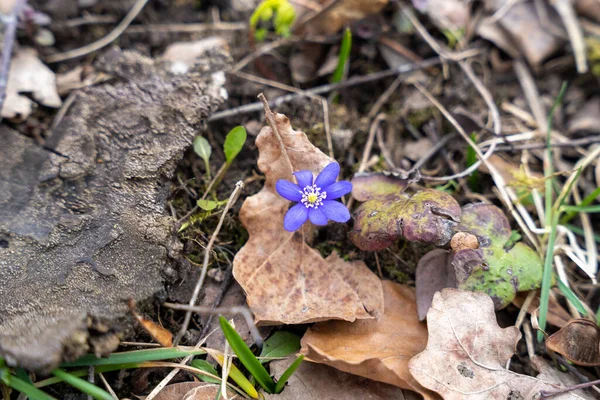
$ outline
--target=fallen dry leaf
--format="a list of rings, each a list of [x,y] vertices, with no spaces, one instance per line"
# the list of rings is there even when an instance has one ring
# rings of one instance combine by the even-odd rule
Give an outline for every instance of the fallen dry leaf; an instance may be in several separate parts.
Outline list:
[[[166,329],[155,323],[151,320],[144,318],[137,313],[135,303],[133,299],[129,299],[129,307],[130,311],[142,327],[155,341],[159,343],[164,347],[173,347],[173,336],[171,332]]]
[[[560,383],[543,376],[537,378],[516,373],[506,369],[507,362],[513,355],[521,334],[517,327],[500,328],[497,323],[492,300],[487,294],[447,288],[436,294],[427,316],[429,334],[427,348],[421,353],[411,359],[409,365],[410,372],[421,385],[438,393],[446,400],[479,399],[532,399],[542,390],[556,390],[562,387]],[[569,393],[560,398],[581,398],[577,394]]]
[[[387,4],[389,0],[372,0],[368,1],[360,0],[342,0],[333,3],[331,7],[326,8],[315,17],[310,19],[307,23],[302,24],[303,18],[309,14],[302,15],[303,10],[298,10],[298,16],[301,23],[296,33],[300,34],[315,35],[328,35],[336,33],[344,26],[351,23],[365,18],[382,10]],[[320,3],[326,3],[326,0],[321,0]]]
[[[275,182],[280,179],[292,180],[292,175],[275,134],[270,127],[264,127],[255,141],[259,151],[258,167],[265,175],[265,185],[259,193],[246,199],[240,211],[240,220],[249,232],[249,239],[244,247],[236,254],[233,264],[233,274],[246,293],[248,304],[254,313],[257,323],[268,324],[295,324],[337,319],[350,321],[376,317],[383,307],[383,297],[381,283],[362,261],[344,262],[332,254],[326,259],[305,243],[302,229],[292,234],[283,228],[283,220],[290,203],[275,192]],[[310,170],[315,174],[319,172],[332,160],[310,143],[303,132],[293,130],[287,117],[276,113],[272,115],[275,120],[294,170]]]
[[[309,361],[327,364],[339,370],[415,391],[420,393],[427,399],[434,399],[438,397],[419,385],[408,371],[408,363],[411,357],[424,349],[426,345],[427,327],[417,319],[414,289],[388,281],[383,281],[385,308],[383,317],[378,321],[370,320],[353,322],[331,321],[316,324],[307,331],[301,342],[302,347],[301,351]]]
[[[220,386],[204,382],[181,382],[168,385],[156,396],[155,395],[154,400],[214,400],[220,391]],[[235,400],[239,399],[239,396],[230,394],[229,399],[231,400]],[[144,399],[146,397],[139,397],[140,399]]]
[[[549,27],[551,21],[546,21],[540,18],[533,2],[516,2],[509,7],[492,16],[483,19],[477,29],[478,35],[492,42],[514,58],[524,56],[531,65],[538,66],[553,53],[562,48],[564,40],[556,35]],[[502,9],[507,0],[489,0],[484,2],[491,13],[495,13]],[[561,26],[559,22],[554,26]]]
[[[588,366],[596,366],[600,365],[600,331],[595,323],[586,319],[576,319],[571,321],[564,327],[546,339],[546,345],[548,349],[560,354],[577,365]]]
[[[570,375],[566,373],[559,372],[549,364],[549,362],[542,358],[537,356],[531,358],[531,363],[533,366],[539,373],[537,377],[540,381],[537,386],[541,386],[539,390],[536,386],[526,397],[528,399],[538,395],[540,390],[548,390],[548,389],[543,382],[549,382],[566,387],[573,386],[581,382]],[[559,395],[552,397],[553,400],[584,399],[592,400],[595,397],[582,390],[578,390],[563,395]]]
[[[6,90],[6,97],[1,112],[2,118],[17,118],[24,119],[31,113],[34,102],[26,96],[21,95],[20,93],[31,93],[36,101],[45,106],[57,108],[62,104],[61,100],[57,92],[55,75],[49,68],[40,61],[35,50],[27,48],[21,48],[14,56],[11,63]]]
[[[448,251],[441,249],[435,249],[424,255],[419,261],[417,265],[415,282],[416,290],[416,297],[419,320],[424,320],[431,305],[435,293],[447,287],[456,287],[457,283],[454,267],[451,262],[452,258]]]
[[[327,399],[360,400],[386,400],[390,399],[402,400],[406,398],[401,388],[383,383],[359,377],[339,371],[326,365],[307,362],[303,362],[289,380],[283,392],[277,395],[265,395],[266,400],[323,400]],[[279,377],[293,361],[294,358],[270,362],[272,375]]]

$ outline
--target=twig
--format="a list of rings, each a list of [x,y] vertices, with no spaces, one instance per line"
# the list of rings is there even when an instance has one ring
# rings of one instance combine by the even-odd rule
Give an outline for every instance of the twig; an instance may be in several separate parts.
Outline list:
[[[168,33],[195,33],[209,31],[234,31],[247,30],[249,25],[245,22],[215,22],[211,23],[200,23],[178,24],[155,24],[131,25],[125,30],[124,34],[135,34],[151,32]]]
[[[410,73],[419,70],[441,64],[441,60],[438,56],[418,63],[404,64],[396,68],[385,70],[362,76],[356,76],[340,82],[328,84],[312,88],[304,91],[305,93],[318,94],[323,94],[331,91],[353,86],[372,82],[392,76]],[[263,102],[256,102],[231,109],[218,112],[209,117],[207,121],[212,122],[242,114],[252,112],[257,112],[263,109]],[[276,98],[268,102],[270,107],[275,107],[283,103],[291,101],[300,96],[294,93]],[[480,50],[476,51],[466,51],[459,54],[458,57],[467,58],[480,54]]]
[[[404,80],[404,76],[398,76],[390,86],[385,90],[383,94],[379,96],[379,97],[371,109],[368,114],[368,119],[372,119],[378,114],[382,107],[388,100],[391,95],[395,92],[398,87]]]
[[[277,139],[279,144],[280,150],[289,167],[292,179],[296,180],[295,179],[294,172],[295,170],[287,152],[281,133],[278,127],[273,113],[270,108],[267,100],[263,93],[259,93],[258,97],[263,104],[266,119]]]
[[[98,50],[108,45],[120,36],[141,11],[149,0],[136,0],[136,2],[121,22],[116,26],[114,30],[99,40],[77,49],[70,50],[65,52],[51,55],[46,58],[46,63],[52,63],[59,62],[83,56]]]
[[[239,314],[243,316],[258,347],[262,347],[263,340],[253,321],[253,316],[247,307],[240,306],[226,307],[216,307],[216,308],[200,306],[192,306],[184,304],[170,303],[163,303],[164,307],[170,308],[176,310],[181,310],[203,314],[215,315],[228,314]]]
[[[551,0],[550,2],[559,14],[566,29],[573,49],[577,69],[578,73],[583,74],[588,71],[588,67],[586,57],[586,45],[584,39],[582,30],[578,22],[576,14],[571,0]]]
[[[330,128],[329,113],[329,109],[327,99],[322,96],[310,93],[298,88],[278,82],[256,76],[239,71],[230,71],[230,73],[248,81],[254,82],[284,90],[301,95],[304,95],[321,103],[323,111],[324,129],[326,136],[330,158],[334,159],[333,145]]]
[[[541,396],[540,399],[545,399],[561,394],[576,390],[588,388],[600,384],[600,380],[597,380],[566,387],[555,391],[551,391],[541,390],[540,393]]]
[[[100,371],[98,374],[100,378],[100,379],[107,390],[110,393],[114,400],[119,400],[118,396],[116,394],[105,378],[103,374]]]
[[[268,53],[280,46],[293,42],[288,38],[280,38],[263,46],[262,46],[250,54],[241,59],[241,60],[232,67],[232,71],[239,71],[251,62],[264,54]]]
[[[12,56],[12,51],[16,35],[17,23],[19,14],[22,8],[26,4],[26,0],[17,0],[10,15],[4,16],[0,14],[0,20],[5,24],[4,38],[0,63],[0,110],[2,110],[6,95],[6,91]]]
[[[238,181],[235,188],[230,196],[219,221],[205,249],[203,264],[202,270],[195,287],[191,298],[189,304],[190,307],[195,305],[197,299],[203,284],[208,268],[208,264],[212,247],[222,226],[227,213],[239,196],[244,186],[242,182]],[[191,317],[192,312],[188,311],[185,316],[184,321],[176,337],[174,338],[173,345],[176,346],[179,342],[187,330]]]

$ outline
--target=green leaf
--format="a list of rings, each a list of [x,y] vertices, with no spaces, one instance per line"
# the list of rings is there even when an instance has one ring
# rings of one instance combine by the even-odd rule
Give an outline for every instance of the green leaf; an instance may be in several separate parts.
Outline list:
[[[285,384],[301,364],[304,358],[304,355],[299,355],[296,359],[284,372],[281,376],[275,387],[275,393],[281,393],[285,385]]]
[[[208,163],[212,152],[211,146],[207,139],[201,136],[196,136],[193,143],[195,153],[199,156],[206,162]]]
[[[263,388],[267,393],[273,394],[275,389],[275,384],[269,374],[264,367],[252,352],[241,337],[223,316],[219,316],[219,321],[225,337],[233,350],[241,362]]]
[[[587,206],[575,205],[576,206],[570,205],[564,205],[560,208],[564,211],[580,213],[596,213],[600,212],[600,205]]]
[[[501,309],[511,303],[518,291],[527,291],[539,288],[542,278],[543,263],[538,254],[524,243],[520,242],[509,248],[505,246],[512,235],[509,222],[502,210],[493,205],[480,203],[467,205],[462,208],[461,223],[455,228],[457,232],[467,232],[477,236],[479,243],[479,249],[460,249],[454,252],[452,260],[459,289],[482,292],[488,294],[492,298],[496,309]]]
[[[219,206],[219,202],[211,200],[202,199],[197,201],[197,205],[202,209],[206,211],[211,211],[218,207]]]
[[[100,400],[114,400],[111,394],[107,392],[93,384],[85,380],[70,374],[64,370],[58,369],[52,370],[52,374],[59,378],[63,379],[66,383],[91,396],[95,399]]]
[[[201,136],[196,136],[194,139],[193,145],[195,153],[199,156],[204,160],[206,170],[206,174],[210,177],[211,174],[210,169],[210,164],[209,162],[212,151],[211,146],[207,139]]]
[[[292,333],[284,331],[277,331],[265,341],[261,352],[259,356],[267,358],[272,357],[286,357],[296,352],[300,349],[300,337]],[[262,360],[263,363],[269,360]]]
[[[359,175],[352,180],[353,187],[352,194],[355,198],[367,200],[354,211],[354,228],[349,234],[351,241],[363,251],[375,251],[384,249],[388,247],[401,237],[411,241],[417,241],[442,246],[448,243],[453,235],[453,227],[460,218],[461,213],[460,206],[452,196],[442,191],[430,189],[420,191],[410,196],[402,193],[407,184],[406,180],[387,177],[383,179],[378,175],[369,175],[365,177]]]
[[[230,165],[242,149],[245,143],[247,135],[245,128],[242,126],[237,126],[228,133],[224,143],[224,151],[227,163]]]
[[[28,396],[29,400],[55,400],[57,399],[47,394],[36,387],[31,383],[11,374],[10,373],[9,369],[4,366],[0,368],[0,382],[7,386]]]
[[[589,315],[586,309],[583,305],[581,301],[573,291],[558,278],[558,287],[561,292],[578,311],[583,315]]]
[[[191,362],[191,366],[216,376],[220,376],[216,370],[208,361],[200,359],[195,359]],[[214,378],[204,375],[198,374],[196,376],[203,381],[213,383],[219,384],[222,382],[218,379]]]
[[[61,367],[72,367],[91,366],[134,363],[139,363],[147,361],[156,361],[184,357],[191,355],[207,354],[204,349],[198,349],[188,348],[189,350],[183,348],[173,347],[171,348],[161,348],[145,350],[139,350],[114,353],[105,358],[99,358],[92,354],[87,354],[72,362],[61,363]]]
[[[345,73],[349,58],[351,50],[352,44],[352,34],[350,29],[346,27],[340,48],[340,51],[338,57],[338,63],[334,72],[331,79],[331,83],[336,83],[340,82],[343,78]]]

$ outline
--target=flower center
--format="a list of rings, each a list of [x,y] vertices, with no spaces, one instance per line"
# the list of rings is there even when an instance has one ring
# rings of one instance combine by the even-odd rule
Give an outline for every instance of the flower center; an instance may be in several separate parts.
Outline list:
[[[308,208],[312,207],[316,209],[323,204],[323,201],[327,196],[326,192],[321,192],[321,188],[320,188],[315,185],[307,186],[301,191],[302,197],[301,202]]]

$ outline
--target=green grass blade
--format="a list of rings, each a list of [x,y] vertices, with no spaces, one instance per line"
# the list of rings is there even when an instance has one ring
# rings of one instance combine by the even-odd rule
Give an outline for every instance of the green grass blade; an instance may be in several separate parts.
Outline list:
[[[237,126],[230,131],[227,135],[224,143],[223,148],[227,163],[230,165],[242,149],[245,143],[247,136],[246,129],[242,126]]]
[[[16,376],[12,375],[6,367],[2,367],[4,368],[0,368],[0,381],[7,386],[28,396],[29,400],[55,400],[57,399],[42,391],[29,382],[26,381]]]
[[[144,350],[138,350],[125,352],[113,353],[105,358],[99,358],[92,354],[85,355],[73,362],[62,363],[60,367],[70,367],[95,366],[117,364],[138,363],[148,361],[156,361],[184,357],[191,355],[196,355],[205,354],[206,350],[187,348],[190,350],[175,347],[173,348],[163,348]]]
[[[53,370],[52,374],[64,380],[68,384],[74,387],[82,392],[87,394],[98,400],[114,400],[111,394],[107,392],[93,384],[85,380],[75,376],[61,369],[57,369]]]
[[[572,206],[574,205],[563,205],[561,208],[562,210],[571,212],[580,213],[596,213],[600,212],[600,203],[599,205],[587,206],[578,205]]]
[[[474,171],[468,178],[467,181],[469,186],[472,191],[477,192],[479,189],[479,175],[478,171]],[[476,153],[474,149],[469,145],[467,149],[466,160],[466,167],[468,168],[477,162],[478,158]],[[470,136],[471,140],[475,143],[477,143],[477,137],[474,131]]]
[[[209,373],[216,376],[220,376],[216,370],[210,363],[205,360],[198,359],[194,359],[191,363],[192,368],[193,367]],[[202,380],[202,381],[219,384],[222,382],[218,379],[203,375],[197,373],[196,377]]]
[[[600,186],[598,186],[593,192],[584,197],[578,205],[583,207],[588,206],[600,195]],[[560,220],[560,224],[563,225],[567,224],[571,220],[577,215],[577,211],[572,211],[566,213]]]
[[[260,357],[286,357],[297,352],[300,348],[300,337],[290,332],[282,331],[276,332],[264,342]],[[261,360],[262,363],[268,362],[268,360]]]
[[[344,77],[350,54],[352,45],[352,34],[350,29],[346,27],[343,37],[338,58],[338,63],[334,72],[331,79],[331,83],[337,83],[341,81]]]
[[[280,393],[283,389],[285,385],[288,380],[298,368],[304,359],[304,355],[299,355],[296,359],[284,372],[281,376],[275,387],[275,393]]]
[[[224,317],[220,315],[219,321],[225,337],[232,349],[238,357],[240,361],[263,388],[267,393],[273,394],[276,385],[264,367],[252,352],[240,336]]]
[[[567,299],[577,310],[579,312],[584,316],[588,314],[587,310],[585,308],[580,300],[577,296],[571,289],[571,288],[566,285],[559,279],[557,279],[558,283],[558,287],[561,292]]]
[[[554,250],[557,234],[557,229],[558,219],[556,216],[551,223],[551,229],[547,245],[546,253],[544,261],[544,265],[541,288],[540,301],[540,306],[539,323],[540,331],[538,331],[537,336],[538,342],[543,341],[543,332],[546,328],[546,324],[549,301],[549,294],[551,285],[553,269],[553,258]]]

